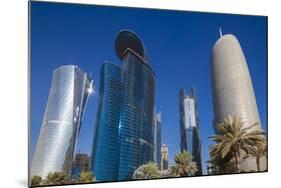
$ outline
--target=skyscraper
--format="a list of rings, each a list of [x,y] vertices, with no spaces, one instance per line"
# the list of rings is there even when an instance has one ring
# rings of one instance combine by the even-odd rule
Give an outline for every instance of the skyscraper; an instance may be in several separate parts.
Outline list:
[[[96,125],[93,147],[93,151],[92,156],[93,163],[92,170],[96,177],[96,181],[118,181],[119,151],[118,138],[119,128],[119,124],[122,96],[121,69],[119,66],[112,63],[107,62],[102,65],[100,72],[100,83],[98,107]]]
[[[75,178],[79,178],[79,174],[82,172],[89,172],[91,169],[91,161],[90,157],[86,154],[82,153],[79,153],[75,154],[75,156],[72,169],[72,178],[77,179]]]
[[[193,157],[193,161],[196,162],[198,169],[198,173],[197,171],[196,175],[200,175],[202,174],[201,153],[201,144],[199,130],[199,120],[197,106],[197,101],[194,87],[192,87],[190,92],[189,95],[186,95],[184,89],[181,89],[179,94],[179,98],[180,106],[179,104],[180,118],[180,145],[181,151],[187,150]]]
[[[161,112],[160,112],[156,114],[155,113],[154,120],[154,127],[153,131],[154,137],[154,154],[153,159],[154,157],[154,162],[158,164],[160,170],[161,164]]]
[[[163,144],[161,148],[161,169],[160,167],[161,171],[166,170],[168,170],[168,146],[164,144]]]
[[[71,176],[72,166],[76,142],[82,122],[84,109],[86,105],[89,95],[92,90],[92,81],[88,75],[82,70],[76,66],[72,65],[66,65],[60,67],[54,71],[48,100],[36,148],[32,163],[31,172],[31,177],[35,175],[45,177],[50,172],[63,172]]]
[[[142,42],[136,34],[127,30],[123,30],[118,33],[116,38],[115,47],[116,52],[122,63],[122,81],[123,85],[121,110],[119,128],[119,145],[120,149],[119,168],[119,180],[131,180],[134,170],[138,168],[141,165],[153,160],[153,135],[152,131],[153,127],[154,90],[155,77],[154,73],[149,63],[145,48]]]
[[[260,119],[257,106],[253,87],[251,79],[246,60],[240,45],[236,37],[230,34],[228,34],[220,37],[213,47],[212,52],[211,72],[212,88],[213,98],[214,118],[213,122],[215,131],[216,131],[216,124],[221,122],[228,116],[239,117],[246,127],[250,126],[256,123],[259,124],[250,130],[256,130],[261,129]],[[241,170],[247,171],[256,170],[255,158],[247,158],[241,165]],[[263,169],[265,169],[265,162],[262,163]]]

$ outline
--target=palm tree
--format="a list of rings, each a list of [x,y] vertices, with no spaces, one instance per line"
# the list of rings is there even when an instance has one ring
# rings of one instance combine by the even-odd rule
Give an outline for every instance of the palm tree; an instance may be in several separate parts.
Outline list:
[[[239,173],[240,171],[240,154],[242,150],[247,154],[253,152],[255,146],[259,145],[262,141],[263,135],[264,133],[260,130],[251,129],[259,123],[256,123],[250,126],[246,127],[242,121],[237,117],[234,118],[229,116],[222,122],[217,125],[218,135],[214,135],[208,138],[216,142],[211,148],[210,154],[214,158],[219,158],[224,159],[226,156],[231,155],[234,157],[235,161],[236,172]]]
[[[263,141],[259,143],[255,146],[254,147],[250,154],[251,155],[256,158],[257,171],[260,171],[260,161],[262,157],[267,156],[267,147],[266,140],[263,136],[262,140]]]
[[[232,155],[227,155],[226,157],[222,159],[221,156],[213,157],[211,155],[211,159],[208,161],[206,161],[214,167],[214,174],[220,174],[235,173],[236,171],[235,165],[235,161],[233,159]]]
[[[188,152],[185,149],[183,152],[179,153],[174,156],[174,160],[176,164],[175,165],[171,167],[171,174],[176,177],[181,176],[190,176],[195,175],[195,174],[198,170],[198,168],[196,162],[193,162],[192,159],[192,155]]]
[[[67,174],[62,172],[56,172],[52,173],[49,173],[46,178],[44,183],[46,184],[55,185],[64,184],[68,182],[69,180],[69,178]]]
[[[94,182],[94,177],[92,172],[82,172],[80,173],[79,174],[79,178],[78,179],[79,183],[87,183]]]
[[[136,169],[134,173],[132,178],[135,179],[147,179],[160,178],[160,172],[158,168],[158,165],[156,163],[152,162],[149,162],[145,164]]]
[[[43,177],[39,176],[36,175],[32,177],[31,181],[31,185],[34,186],[40,185],[42,182],[42,178]]]

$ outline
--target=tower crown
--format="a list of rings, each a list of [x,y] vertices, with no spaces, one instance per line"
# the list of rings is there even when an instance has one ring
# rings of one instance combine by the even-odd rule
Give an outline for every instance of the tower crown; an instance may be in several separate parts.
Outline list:
[[[124,54],[124,53],[127,49],[131,49],[141,57],[145,59],[146,59],[145,50],[143,43],[137,35],[137,34],[129,30],[122,30],[117,34],[115,42],[115,50],[117,55],[121,60]]]

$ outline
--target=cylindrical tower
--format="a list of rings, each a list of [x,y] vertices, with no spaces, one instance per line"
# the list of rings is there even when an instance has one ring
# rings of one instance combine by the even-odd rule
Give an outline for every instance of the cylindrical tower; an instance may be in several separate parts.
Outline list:
[[[54,71],[48,100],[43,120],[32,163],[31,172],[31,177],[37,175],[37,176],[46,177],[51,172],[64,172],[70,176],[71,174],[73,160],[76,141],[80,128],[84,110],[87,100],[92,88],[92,80],[87,75],[87,74],[76,66],[70,65],[62,66],[55,70]]]
[[[253,129],[261,129],[260,119],[257,106],[253,87],[251,79],[246,60],[240,45],[236,37],[230,34],[228,34],[221,37],[215,44],[212,51],[212,55],[211,74],[213,98],[214,116],[214,128],[216,132],[216,124],[222,122],[227,116],[238,117],[243,121],[245,126],[250,126],[256,123],[258,123],[257,127],[253,127]],[[246,171],[256,170],[256,166],[255,159],[251,158],[247,158],[241,165],[241,170]]]

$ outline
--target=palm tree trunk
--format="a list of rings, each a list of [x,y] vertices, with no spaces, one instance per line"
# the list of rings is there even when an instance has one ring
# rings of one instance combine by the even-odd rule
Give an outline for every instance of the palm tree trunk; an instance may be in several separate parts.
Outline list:
[[[258,157],[256,157],[257,170],[259,173],[260,169],[260,158]]]
[[[240,171],[240,166],[239,162],[240,164],[240,159],[239,152],[235,152],[234,156],[235,155],[236,172],[239,173]]]

